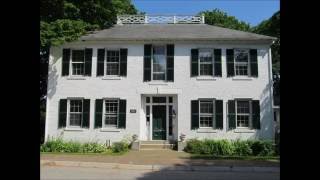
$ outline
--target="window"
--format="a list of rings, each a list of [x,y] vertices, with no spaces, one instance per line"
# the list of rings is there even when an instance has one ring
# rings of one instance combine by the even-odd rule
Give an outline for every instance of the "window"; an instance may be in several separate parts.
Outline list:
[[[69,101],[70,103],[69,120],[69,126],[76,127],[80,127],[81,125],[82,118],[83,114],[83,101],[81,100],[71,100]]]
[[[152,74],[153,80],[166,80],[166,47],[164,46],[153,46],[153,50],[152,67]]]
[[[166,103],[166,97],[152,97],[152,102],[155,103]]]
[[[105,106],[104,119],[103,123],[104,127],[117,127],[118,118],[119,110],[119,100],[105,100]]]
[[[119,71],[120,67],[119,69],[120,57],[120,51],[118,50],[107,50],[106,65],[106,75],[119,75]]]
[[[72,50],[71,65],[71,69],[72,73],[70,74],[75,75],[84,75],[84,61],[85,63],[84,54],[84,50]]]
[[[236,121],[237,127],[249,127],[250,115],[250,101],[239,100],[237,101],[236,102]]]
[[[200,49],[199,52],[199,68],[200,76],[210,75],[211,77],[213,74],[213,54],[212,50],[208,49]]]
[[[207,101],[201,100],[199,101],[200,109],[200,123],[200,128],[203,127],[201,128],[213,127],[213,101],[205,100]]]
[[[247,49],[235,49],[235,75],[242,76],[248,76],[249,74],[249,50]]]

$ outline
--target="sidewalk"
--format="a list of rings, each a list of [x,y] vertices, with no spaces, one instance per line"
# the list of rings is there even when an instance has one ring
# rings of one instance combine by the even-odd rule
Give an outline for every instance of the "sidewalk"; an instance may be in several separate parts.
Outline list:
[[[74,166],[93,167],[97,167],[117,169],[117,168],[132,169],[158,170],[162,169],[171,170],[206,171],[243,171],[247,172],[250,171],[258,172],[256,171],[271,172],[279,172],[279,162],[275,162],[258,160],[218,160],[196,159],[192,159],[190,154],[184,152],[180,152],[169,150],[161,150],[159,151],[131,151],[123,155],[116,156],[114,155],[108,155],[96,154],[92,155],[88,154],[83,155],[71,154],[41,154],[41,165],[46,166]]]

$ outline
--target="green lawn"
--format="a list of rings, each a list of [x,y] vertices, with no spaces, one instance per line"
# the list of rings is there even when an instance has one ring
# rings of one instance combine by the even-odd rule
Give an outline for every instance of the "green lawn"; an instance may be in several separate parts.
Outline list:
[[[279,156],[216,156],[200,154],[191,154],[191,158],[194,159],[210,159],[215,160],[213,159],[222,160],[263,160],[277,162],[281,161]]]

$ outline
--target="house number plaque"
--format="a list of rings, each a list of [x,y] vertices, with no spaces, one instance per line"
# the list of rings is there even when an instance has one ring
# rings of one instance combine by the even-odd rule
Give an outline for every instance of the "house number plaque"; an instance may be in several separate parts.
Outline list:
[[[136,113],[136,109],[130,109],[130,113]]]

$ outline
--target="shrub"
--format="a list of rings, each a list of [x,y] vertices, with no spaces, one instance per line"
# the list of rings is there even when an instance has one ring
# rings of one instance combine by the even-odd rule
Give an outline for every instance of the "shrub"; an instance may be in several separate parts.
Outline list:
[[[234,150],[234,155],[243,156],[247,156],[252,155],[252,150],[248,141],[243,141],[237,140],[233,142]]]
[[[77,153],[101,153],[106,151],[108,149],[102,145],[95,142],[91,142],[85,143],[83,144],[79,142],[73,141],[64,142],[61,138],[57,138],[59,139],[51,139],[44,143],[44,144],[40,146],[40,151],[43,152],[58,152]]]
[[[128,143],[121,141],[123,142],[114,142],[111,147],[112,152],[117,153],[123,152],[127,152],[129,150],[129,146]]]
[[[252,150],[253,155],[258,156],[270,156],[275,155],[275,148],[272,141],[253,141],[249,143],[251,144],[250,145]]]
[[[185,149],[186,152],[197,154],[206,154],[216,156],[252,156],[250,155],[259,156],[271,156],[275,154],[274,151],[275,153],[274,147],[272,141],[242,141],[238,140],[234,141],[222,140],[213,140],[207,139],[203,140],[191,139],[187,141],[187,143]]]

